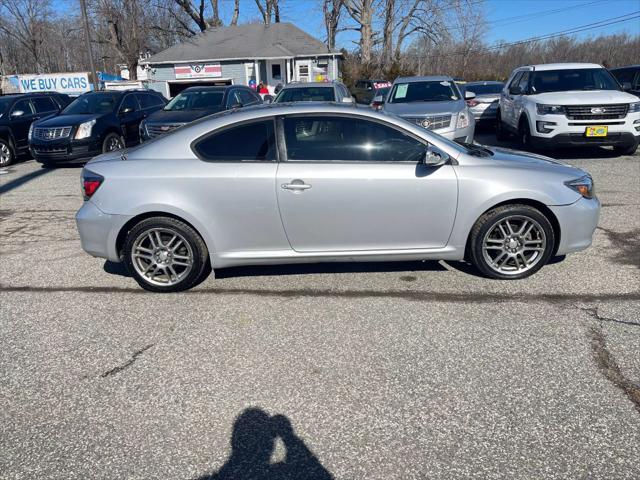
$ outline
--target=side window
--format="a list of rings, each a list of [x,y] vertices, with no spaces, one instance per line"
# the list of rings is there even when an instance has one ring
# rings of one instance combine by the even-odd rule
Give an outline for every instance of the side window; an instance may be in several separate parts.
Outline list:
[[[11,111],[12,115],[15,112],[22,111],[24,116],[29,116],[33,114],[33,109],[31,103],[28,99],[21,99],[15,103]]]
[[[196,153],[203,159],[209,161],[229,162],[252,161],[274,161],[276,156],[275,131],[272,119],[226,128],[218,133],[213,133],[198,141],[193,147]]]
[[[611,72],[620,84],[621,86],[625,83],[631,84],[633,80],[634,72],[632,69],[622,69]]]
[[[518,72],[513,78],[509,84],[508,88],[510,89],[518,84],[523,72]]]
[[[58,108],[54,102],[50,97],[41,96],[41,97],[32,97],[32,103],[35,108],[36,113],[40,113],[56,111]]]
[[[399,161],[418,162],[424,154],[426,147],[422,142],[400,131],[382,124],[362,119],[356,120],[344,117],[315,116],[285,117],[284,126],[288,159],[292,161],[335,161],[366,162],[390,162]]]
[[[124,99],[120,107],[120,112],[122,112],[127,108],[131,108],[133,112],[138,111],[139,109],[138,103],[135,98],[134,94],[129,94],[124,97]]]
[[[152,101],[151,95],[146,94],[142,93],[137,93],[139,94],[135,94],[135,96],[141,108],[142,109],[146,109],[154,107],[154,105]]]
[[[632,88],[635,90],[640,90],[640,70],[637,70],[635,73],[635,79],[633,83],[632,84]]]
[[[238,91],[237,90],[238,97],[239,95],[240,103],[243,105],[251,105],[257,103],[257,101],[255,97],[248,91],[243,89]]]
[[[226,104],[228,108],[233,106],[239,103],[242,103],[238,94],[238,90],[232,90],[234,91],[229,92],[227,99],[227,104]]]
[[[367,87],[367,82],[362,81],[358,81],[356,84],[356,88],[361,89],[366,89]]]
[[[528,91],[529,76],[530,76],[529,72],[524,72],[520,78],[518,85],[522,90],[523,93],[527,93]]]

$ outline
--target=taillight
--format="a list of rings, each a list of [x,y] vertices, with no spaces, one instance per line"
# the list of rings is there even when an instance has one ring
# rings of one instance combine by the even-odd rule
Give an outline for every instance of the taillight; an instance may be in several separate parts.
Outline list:
[[[82,187],[84,200],[88,200],[97,190],[105,179],[103,177],[93,172],[87,171],[83,171],[82,176]]]
[[[371,108],[373,108],[375,110],[380,110],[382,108],[383,104],[382,102],[372,102],[371,104]]]

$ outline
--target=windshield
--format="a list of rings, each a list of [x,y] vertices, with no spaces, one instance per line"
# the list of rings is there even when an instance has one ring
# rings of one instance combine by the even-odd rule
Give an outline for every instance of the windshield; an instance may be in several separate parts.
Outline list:
[[[93,93],[80,96],[66,107],[61,113],[63,115],[86,114],[104,114],[113,112],[120,99],[120,95],[113,93]]]
[[[297,87],[293,88],[282,89],[274,101],[275,103],[307,101],[334,101],[335,99],[333,87]]]
[[[535,94],[549,92],[554,92],[584,90],[620,90],[619,85],[608,71],[602,68],[595,68],[591,69],[560,70],[538,71],[532,72],[531,87],[531,92]]]
[[[8,98],[0,98],[0,116],[2,116],[2,115],[11,103],[12,99]]]
[[[429,102],[446,101],[452,101],[459,100],[461,97],[457,87],[451,81],[426,81],[422,82],[399,83],[394,85],[390,97],[389,103]]]
[[[477,95],[500,94],[503,88],[504,84],[466,84],[466,90],[474,93]]]
[[[202,110],[213,109],[222,105],[224,95],[224,91],[212,90],[203,90],[199,91],[186,91],[181,93],[171,100],[163,109],[169,111],[192,110]]]

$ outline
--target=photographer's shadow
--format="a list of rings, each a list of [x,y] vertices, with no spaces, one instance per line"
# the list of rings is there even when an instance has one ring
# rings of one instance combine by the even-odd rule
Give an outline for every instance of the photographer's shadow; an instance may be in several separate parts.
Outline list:
[[[257,408],[250,408],[241,413],[236,419],[234,424],[231,442],[232,451],[229,458],[217,473],[203,476],[197,480],[292,480],[296,479],[315,480],[332,480],[332,476],[320,463],[313,453],[294,432],[291,424],[287,417],[280,415],[270,416],[262,410]],[[283,460],[272,464],[271,460],[279,437],[287,450]]]

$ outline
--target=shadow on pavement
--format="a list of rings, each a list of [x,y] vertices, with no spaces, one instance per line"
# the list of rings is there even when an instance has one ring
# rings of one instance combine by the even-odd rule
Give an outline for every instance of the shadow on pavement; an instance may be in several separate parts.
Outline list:
[[[51,170],[43,169],[39,169],[41,170],[36,170],[21,176],[9,181],[0,187],[0,194],[3,194],[15,189],[27,183],[32,180],[41,176],[49,172]]]
[[[332,475],[321,464],[314,454],[294,432],[291,423],[287,417],[283,415],[270,416],[262,410],[257,408],[250,408],[243,411],[236,419],[234,423],[231,441],[231,453],[227,461],[217,473],[201,476],[196,480],[238,480],[242,479],[261,480],[292,480],[296,479],[315,480],[332,480]],[[276,441],[279,437],[286,450],[283,459],[272,463],[271,459],[275,451]]]
[[[396,262],[353,262],[300,264],[230,267],[215,270],[215,277],[219,279],[239,277],[298,275],[317,274],[348,273],[400,272],[435,271],[444,271],[448,270],[436,261],[400,261]],[[123,263],[105,261],[103,268],[106,273],[122,276],[131,277]]]

